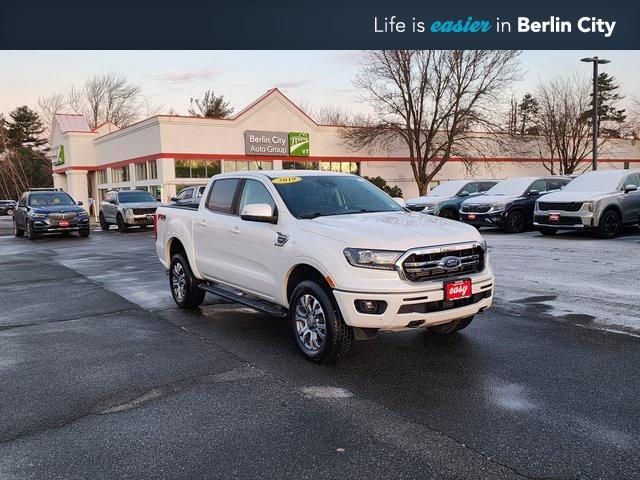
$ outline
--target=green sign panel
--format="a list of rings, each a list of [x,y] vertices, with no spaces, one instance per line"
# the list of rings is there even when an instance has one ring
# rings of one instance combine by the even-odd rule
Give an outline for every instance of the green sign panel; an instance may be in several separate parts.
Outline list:
[[[63,165],[65,162],[65,158],[64,145],[59,145],[59,146],[54,153],[55,156],[54,161],[54,165],[56,166]]]
[[[304,157],[308,157],[310,150],[310,140],[309,133],[305,132],[289,132],[288,134],[289,156]]]

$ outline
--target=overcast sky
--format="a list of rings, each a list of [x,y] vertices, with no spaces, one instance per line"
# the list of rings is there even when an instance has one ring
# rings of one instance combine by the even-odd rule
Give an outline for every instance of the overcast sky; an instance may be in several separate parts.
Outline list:
[[[331,104],[361,112],[363,107],[356,102],[357,93],[352,84],[352,79],[359,68],[361,53],[353,51],[59,51],[0,51],[0,112],[8,112],[17,106],[26,104],[34,107],[37,97],[59,92],[66,92],[71,85],[80,83],[87,77],[96,73],[117,72],[125,75],[133,82],[142,85],[144,92],[156,103],[162,105],[164,113],[172,108],[179,113],[186,113],[190,97],[200,96],[208,88],[228,98],[237,111],[271,88],[278,87],[294,101],[303,101],[315,107]],[[533,90],[540,79],[579,69],[590,72],[590,66],[579,62],[579,58],[596,54],[613,61],[602,68],[617,77],[624,94],[630,96],[640,94],[640,51],[527,51],[522,54],[521,68],[524,79],[513,87],[513,94],[519,97],[527,91]]]

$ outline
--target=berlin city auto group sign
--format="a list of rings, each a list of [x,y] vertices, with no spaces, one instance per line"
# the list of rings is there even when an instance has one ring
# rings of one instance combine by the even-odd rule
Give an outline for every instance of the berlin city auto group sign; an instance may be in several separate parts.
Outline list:
[[[299,157],[305,157],[309,156],[310,146],[309,132],[280,132],[248,130],[244,132],[245,146],[245,154],[250,155],[296,156]]]

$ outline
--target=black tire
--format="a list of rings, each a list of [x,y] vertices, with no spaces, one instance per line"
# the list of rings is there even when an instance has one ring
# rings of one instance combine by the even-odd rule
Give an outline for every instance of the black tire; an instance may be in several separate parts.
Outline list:
[[[27,222],[27,238],[32,241],[38,239],[39,237],[38,233],[35,232],[34,227],[32,222],[28,221]]]
[[[121,215],[119,214],[118,213],[116,219],[118,230],[120,233],[124,233],[128,232],[129,228],[127,224],[124,221]]]
[[[88,228],[84,229],[80,229],[78,233],[79,235],[79,237],[85,238],[89,236],[90,234],[90,229]]]
[[[206,292],[198,287],[197,280],[193,275],[186,257],[182,254],[178,253],[172,257],[169,269],[169,282],[172,295],[175,302],[180,308],[185,309],[195,308],[201,305],[205,298]]]
[[[514,210],[509,213],[506,220],[505,231],[509,233],[521,233],[525,231],[527,227],[527,222],[525,214],[522,210]]]
[[[621,228],[621,224],[620,217],[616,211],[612,209],[609,209],[604,212],[600,218],[596,232],[596,233],[599,238],[608,239],[612,238],[620,232]]]
[[[448,323],[436,325],[427,328],[429,332],[441,335],[447,335],[452,334],[467,327],[473,320],[475,316],[472,316],[460,319]]]
[[[99,221],[101,230],[103,231],[107,231],[111,228],[110,227],[109,223],[107,223],[102,212],[100,212],[99,217]]]
[[[14,231],[14,236],[17,237],[23,237],[24,235],[24,230],[18,228],[16,223],[14,219],[13,225]]]
[[[552,236],[556,234],[557,233],[557,229],[553,228],[539,227],[538,230],[543,236]]]
[[[451,208],[446,208],[441,211],[440,211],[438,216],[442,217],[443,218],[454,220],[459,220],[459,213],[455,210]]]
[[[300,351],[308,359],[317,363],[333,363],[345,356],[349,349],[353,338],[353,331],[344,321],[331,291],[326,287],[312,280],[305,280],[296,286],[291,296],[289,314],[290,328]],[[324,325],[324,339],[321,337]],[[315,308],[318,304],[320,309]]]

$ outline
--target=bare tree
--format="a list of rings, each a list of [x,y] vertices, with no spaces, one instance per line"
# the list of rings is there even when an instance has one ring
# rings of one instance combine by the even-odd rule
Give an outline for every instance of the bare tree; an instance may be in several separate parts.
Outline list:
[[[40,97],[36,100],[37,110],[45,128],[45,137],[49,139],[53,126],[55,112],[56,113],[64,112],[68,107],[68,102],[64,94],[58,93],[43,97]]]
[[[528,140],[528,145],[532,142],[542,158],[548,158],[552,160],[543,162],[544,167],[552,174],[570,174],[577,170],[582,160],[592,153],[592,130],[591,123],[583,114],[589,107],[590,99],[589,95],[591,86],[587,78],[574,73],[570,75],[559,76],[547,81],[541,81],[537,88],[536,96],[539,103],[536,124],[539,135]],[[600,145],[604,144],[606,138],[600,138]]]
[[[478,132],[471,132],[472,128],[485,132],[491,131],[499,121],[494,113],[496,104],[500,101],[500,95],[518,76],[518,51],[466,51],[462,50],[450,51],[427,50],[423,51],[374,51],[367,54],[360,74],[353,81],[375,113],[371,116],[360,119],[360,126],[345,130],[345,141],[353,150],[399,143],[406,145],[414,177],[421,195],[426,193],[430,181],[452,157],[466,157],[468,152],[478,148]]]
[[[141,86],[129,83],[125,76],[114,73],[108,73],[93,76],[89,78],[79,87],[71,87],[68,97],[69,104],[73,110],[85,116],[90,127],[94,128],[103,123],[109,121],[121,127],[131,124],[149,112],[150,100],[142,94]]]

